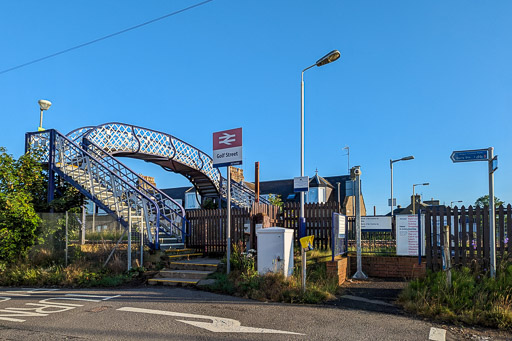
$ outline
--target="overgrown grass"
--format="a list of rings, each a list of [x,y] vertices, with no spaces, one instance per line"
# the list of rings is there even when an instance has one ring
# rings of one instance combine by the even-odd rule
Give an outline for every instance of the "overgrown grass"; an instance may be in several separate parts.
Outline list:
[[[263,301],[298,303],[320,303],[333,298],[338,289],[337,278],[327,278],[325,262],[330,259],[330,253],[314,251],[308,252],[307,263],[306,292],[301,291],[301,279],[300,256],[296,257],[293,275],[286,279],[282,273],[269,273],[261,276],[256,272],[254,259],[243,254],[241,246],[235,246],[230,260],[232,269],[229,275],[219,272],[211,276],[217,281],[208,288],[213,291]]]
[[[503,261],[497,270],[497,275],[494,280],[486,273],[471,271],[468,267],[460,270],[452,270],[452,286],[448,287],[446,280],[446,274],[442,272],[428,273],[426,278],[412,281],[399,297],[399,301],[407,311],[413,312],[419,315],[442,321],[492,327],[508,330],[512,330],[512,261]]]
[[[128,272],[118,273],[106,268],[96,268],[92,267],[87,263],[78,263],[70,265],[66,267],[60,265],[40,266],[20,262],[20,263],[8,265],[4,263],[0,263],[0,286],[53,286],[76,287],[112,287],[138,281],[145,269],[140,268],[135,268]]]

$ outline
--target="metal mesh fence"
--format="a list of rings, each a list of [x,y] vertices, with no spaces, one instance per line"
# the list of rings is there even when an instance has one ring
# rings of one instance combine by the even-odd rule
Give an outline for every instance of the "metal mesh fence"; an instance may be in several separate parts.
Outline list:
[[[129,236],[126,228],[110,215],[102,214],[88,214],[69,212],[65,213],[40,213],[39,215],[42,220],[38,230],[38,239],[35,246],[31,250],[29,256],[32,263],[41,265],[50,264],[68,265],[79,262],[88,263],[96,268],[106,266],[114,270],[123,271],[128,269],[128,261],[131,257],[131,267],[136,267],[144,265],[141,256],[141,243],[140,236],[141,222],[134,219],[132,223],[131,244],[131,253],[129,258]]]

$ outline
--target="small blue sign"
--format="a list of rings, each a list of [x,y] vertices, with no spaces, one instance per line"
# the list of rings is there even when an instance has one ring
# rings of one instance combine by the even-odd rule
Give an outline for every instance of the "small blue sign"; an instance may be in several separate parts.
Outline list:
[[[458,151],[453,151],[450,157],[453,162],[462,162],[483,161],[487,161],[488,159],[488,150],[486,149],[482,149],[478,150],[474,150]]]

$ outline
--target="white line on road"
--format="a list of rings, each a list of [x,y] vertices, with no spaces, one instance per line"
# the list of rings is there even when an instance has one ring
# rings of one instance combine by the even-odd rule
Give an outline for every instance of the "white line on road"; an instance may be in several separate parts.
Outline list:
[[[438,328],[431,327],[429,335],[429,340],[434,341],[445,341],[446,337],[446,330]]]
[[[177,321],[208,330],[212,332],[241,333],[268,333],[281,334],[304,335],[304,334],[286,331],[269,329],[248,327],[241,326],[240,322],[233,319],[209,316],[175,312],[140,308],[128,307],[123,307],[116,310],[121,311],[126,311],[140,313],[152,314],[179,317],[211,320],[211,322],[188,321],[184,320],[177,320]]]

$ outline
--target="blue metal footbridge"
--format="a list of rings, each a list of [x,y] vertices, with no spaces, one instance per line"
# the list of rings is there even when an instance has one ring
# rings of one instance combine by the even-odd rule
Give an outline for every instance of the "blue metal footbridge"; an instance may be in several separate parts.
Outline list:
[[[26,151],[37,150],[43,154],[43,162],[48,163],[49,183],[49,201],[53,200],[54,182],[56,174],[79,190],[82,194],[115,218],[127,229],[130,221],[137,221],[140,229],[131,232],[143,237],[144,243],[153,249],[164,248],[163,238],[170,237],[185,242],[189,227],[184,208],[175,200],[164,193],[120,161],[117,157],[127,157],[139,159],[159,165],[166,170],[181,174],[188,178],[202,197],[227,199],[227,181],[213,165],[211,157],[193,146],[169,134],[127,124],[114,122],[79,128],[65,135],[53,130],[26,133]],[[256,198],[254,192],[242,184],[232,181],[231,186],[232,205],[239,207],[251,207]],[[173,246],[166,243],[165,248]],[[271,203],[260,199],[265,204]]]

